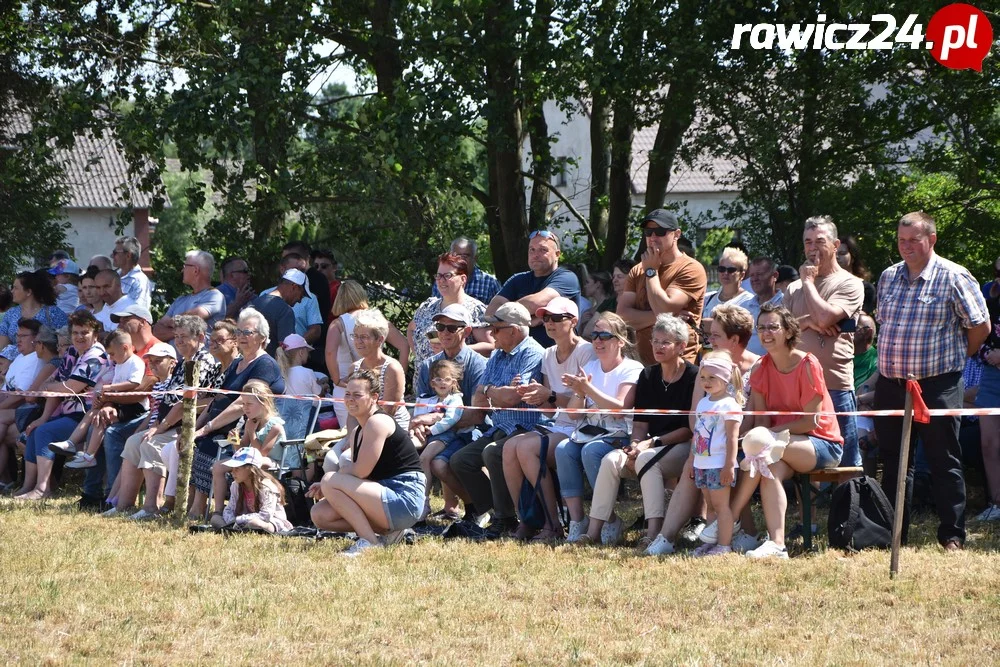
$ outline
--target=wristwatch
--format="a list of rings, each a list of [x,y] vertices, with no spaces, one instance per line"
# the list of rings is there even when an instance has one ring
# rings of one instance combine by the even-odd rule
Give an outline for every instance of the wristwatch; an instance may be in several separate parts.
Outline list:
[[[647,268],[644,273],[647,278],[653,278],[657,276],[658,274],[657,270],[653,268]]]
[[[555,405],[557,400],[557,395],[555,391],[553,390],[550,394],[547,400],[548,404]]]
[[[492,385],[484,385],[482,389],[482,395],[487,397],[489,389],[492,388]]]
[[[661,439],[658,437],[654,437],[651,442],[651,443],[654,448],[663,446]]]

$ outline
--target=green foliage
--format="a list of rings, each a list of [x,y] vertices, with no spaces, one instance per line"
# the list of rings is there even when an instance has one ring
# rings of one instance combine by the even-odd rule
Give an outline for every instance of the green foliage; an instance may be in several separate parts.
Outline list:
[[[175,173],[165,172],[162,179],[172,205],[161,212],[155,229],[151,252],[152,265],[158,269],[155,278],[157,291],[154,297],[161,305],[167,305],[187,290],[181,281],[181,270],[186,252],[199,246],[200,235],[209,218],[210,209],[192,208],[191,201],[203,188],[202,180],[192,173]],[[215,255],[217,263],[225,256]]]

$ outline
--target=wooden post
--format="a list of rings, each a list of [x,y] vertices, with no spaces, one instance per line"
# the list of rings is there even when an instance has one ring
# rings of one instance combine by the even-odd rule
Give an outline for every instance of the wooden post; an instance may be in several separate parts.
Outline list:
[[[190,478],[194,448],[194,435],[196,430],[197,408],[197,391],[185,391],[182,401],[183,407],[181,433],[177,444],[179,457],[176,497],[172,518],[174,525],[179,527],[187,524],[188,489]],[[184,381],[186,387],[196,387],[199,380],[199,369],[196,361],[184,361]]]
[[[895,578],[899,570],[899,560],[905,503],[906,483],[913,413],[913,398],[909,391],[906,391],[904,410],[902,435],[900,447],[899,465],[898,469],[891,551],[890,578]]]

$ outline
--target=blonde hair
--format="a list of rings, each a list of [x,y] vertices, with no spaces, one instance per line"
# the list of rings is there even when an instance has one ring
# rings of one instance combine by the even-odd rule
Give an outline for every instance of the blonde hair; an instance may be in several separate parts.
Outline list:
[[[252,400],[256,400],[264,406],[265,414],[268,419],[278,416],[278,412],[274,400],[274,395],[268,384],[261,380],[254,379],[249,381],[244,385],[243,390],[244,394],[250,394],[250,396],[244,395],[242,401]]]
[[[236,506],[235,511],[236,515],[241,515],[246,513],[259,511],[261,502],[261,493],[265,485],[270,485],[279,497],[279,503],[285,504],[285,496],[283,487],[274,476],[260,468],[248,464],[240,467],[245,467],[249,469],[250,477],[248,486],[252,490],[254,499],[254,507],[245,507],[244,493],[239,493],[235,499]]]
[[[610,312],[601,312],[594,322],[595,326],[598,322],[604,322],[611,333],[623,343],[622,354],[624,358],[637,359],[637,352],[635,342],[634,332],[618,314]]]
[[[301,363],[292,363],[297,360],[293,357],[300,356],[308,357],[309,350],[305,347],[297,348],[291,351],[287,351],[279,345],[275,354],[275,358],[279,366],[280,372],[286,383],[289,379],[288,374],[290,369],[294,367],[304,365]],[[307,353],[304,355],[297,355],[300,351]]]
[[[431,364],[429,371],[429,380],[444,375],[451,377],[455,382],[452,393],[461,393],[460,384],[464,374],[464,370],[463,366],[454,361],[446,359],[439,359]]]
[[[720,350],[713,350],[702,356],[702,362],[711,359],[718,359],[728,361],[732,366],[731,378],[727,384],[726,391],[738,404],[743,405],[745,400],[743,389],[742,372],[737,364],[733,361],[732,357],[728,351]]]
[[[741,250],[734,247],[726,247],[723,251],[720,258],[720,264],[722,260],[728,260],[735,266],[745,273],[748,268],[748,256]]]
[[[337,295],[332,306],[332,314],[334,318],[338,317],[343,314],[352,312],[369,307],[367,292],[361,284],[353,280],[344,280],[338,289]]]

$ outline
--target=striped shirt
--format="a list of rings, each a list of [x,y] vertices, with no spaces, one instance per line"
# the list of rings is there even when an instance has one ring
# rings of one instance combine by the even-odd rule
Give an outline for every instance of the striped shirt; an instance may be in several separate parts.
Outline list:
[[[528,337],[508,353],[501,349],[496,349],[488,360],[480,382],[480,386],[510,386],[515,376],[519,375],[521,384],[527,384],[533,380],[538,382],[542,380],[541,366],[544,350],[534,338]],[[539,422],[540,414],[537,410],[527,411],[519,411],[499,409],[491,415],[493,425],[509,434],[517,426],[529,428]],[[525,408],[532,407],[523,402],[514,407]]]
[[[968,346],[966,330],[986,322],[988,314],[979,286],[966,268],[932,253],[928,264],[914,281],[910,282],[906,263],[901,262],[885,270],[878,282],[878,319],[880,324],[878,352],[878,370],[883,377],[905,379],[911,374],[918,379],[961,371],[965,368]]]

